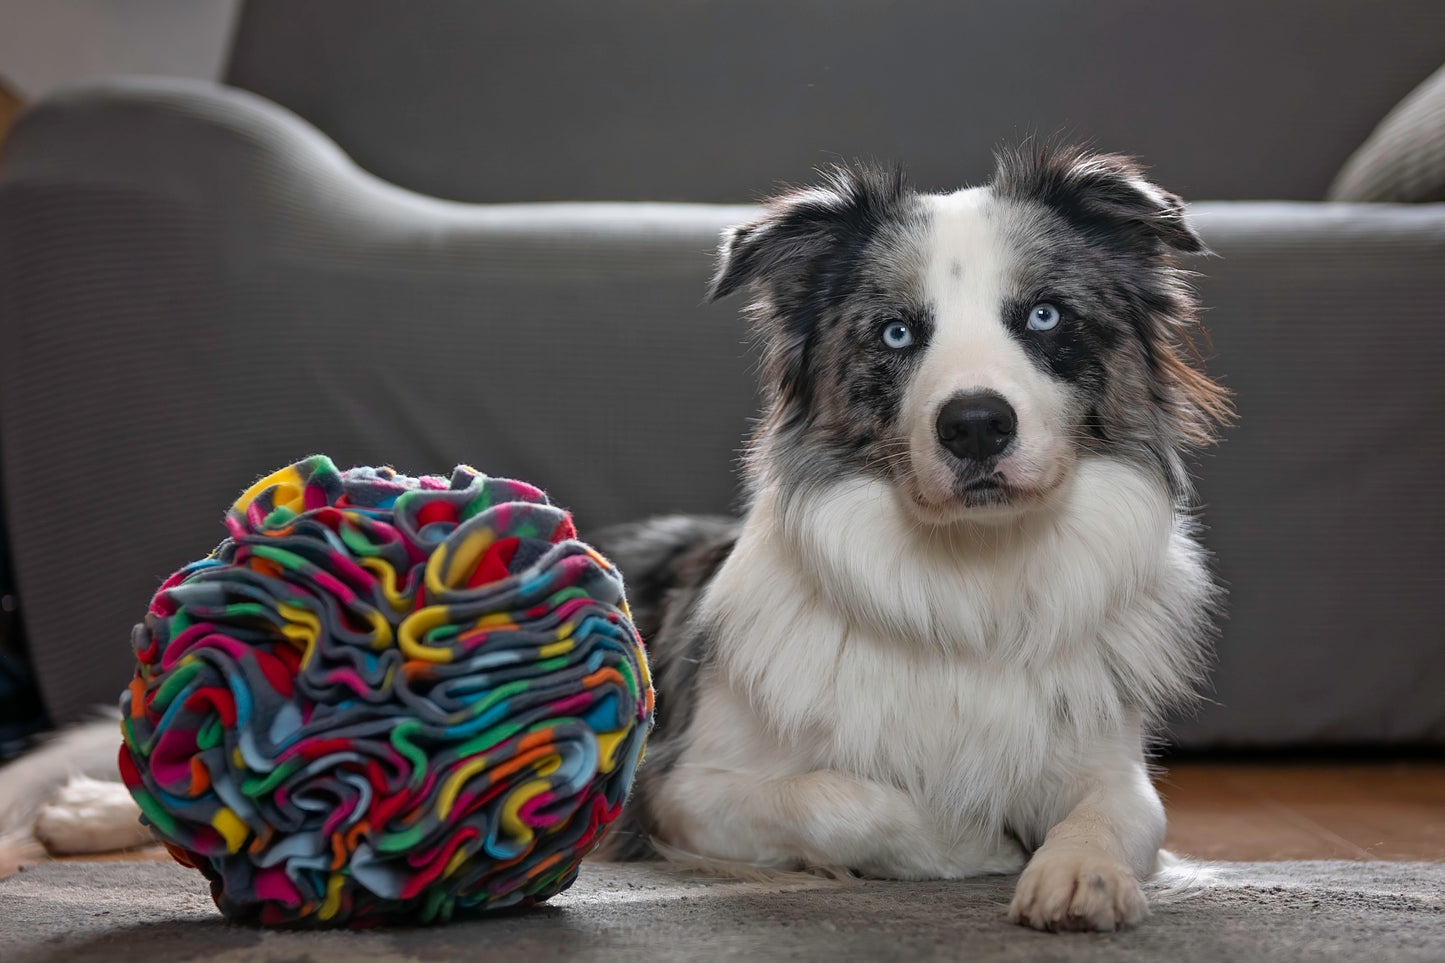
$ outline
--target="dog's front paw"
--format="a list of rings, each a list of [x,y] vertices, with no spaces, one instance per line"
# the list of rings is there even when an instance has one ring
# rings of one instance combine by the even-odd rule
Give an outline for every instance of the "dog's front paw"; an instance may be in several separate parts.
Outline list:
[[[1038,852],[1022,873],[1007,916],[1010,921],[1042,930],[1083,930],[1112,931],[1137,923],[1148,914],[1147,901],[1133,872],[1122,863],[1099,851],[1083,847],[1072,847],[1051,850],[1047,846]]]

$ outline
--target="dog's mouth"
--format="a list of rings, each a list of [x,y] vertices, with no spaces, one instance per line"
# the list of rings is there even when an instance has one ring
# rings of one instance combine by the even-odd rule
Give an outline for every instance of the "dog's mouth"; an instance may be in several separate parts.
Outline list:
[[[910,493],[912,503],[928,518],[939,521],[953,521],[978,509],[1008,509],[1030,500],[1030,493],[1012,486],[1001,473],[993,473],[985,476],[962,479],[955,482],[947,497],[936,500],[915,489]]]
[[[990,493],[1006,491],[1009,487],[1002,475],[996,473],[989,476],[968,481],[958,486],[959,492],[964,495],[970,495],[980,493]]]
[[[954,494],[957,501],[967,508],[1000,507],[1014,503],[1021,494],[1011,486],[1001,474],[995,473],[990,475],[961,482],[955,485]]]

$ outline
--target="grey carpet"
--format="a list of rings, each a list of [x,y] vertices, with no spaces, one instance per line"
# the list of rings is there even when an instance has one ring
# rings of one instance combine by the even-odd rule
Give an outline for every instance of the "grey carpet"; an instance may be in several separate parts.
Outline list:
[[[1445,961],[1445,864],[1364,862],[1220,863],[1214,886],[1180,901],[1159,903],[1144,926],[1119,934],[1044,934],[1009,925],[1002,919],[1013,878],[922,884],[809,880],[766,883],[691,879],[643,865],[588,864],[575,887],[545,907],[504,917],[445,926],[350,933],[271,932],[226,924],[215,912],[198,875],[169,864],[46,863],[0,882],[0,959],[7,963],[48,963],[205,961],[209,963],[415,963],[456,960],[514,961],[665,960],[794,960],[1165,961],[1430,961]]]

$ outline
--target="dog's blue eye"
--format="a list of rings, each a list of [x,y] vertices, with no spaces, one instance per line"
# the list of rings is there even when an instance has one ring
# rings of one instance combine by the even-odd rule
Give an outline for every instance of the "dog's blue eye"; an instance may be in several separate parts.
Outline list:
[[[914,335],[909,325],[901,321],[894,321],[885,326],[882,333],[882,340],[889,349],[899,350],[911,346],[914,342]]]
[[[1034,306],[1030,311],[1027,326],[1030,330],[1039,331],[1049,331],[1057,326],[1061,318],[1059,310],[1051,304],[1043,303]]]

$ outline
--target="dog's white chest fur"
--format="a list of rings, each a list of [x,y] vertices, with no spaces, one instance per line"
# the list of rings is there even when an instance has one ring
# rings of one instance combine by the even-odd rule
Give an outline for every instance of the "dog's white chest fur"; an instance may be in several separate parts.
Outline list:
[[[789,691],[773,686],[752,704],[806,756],[809,768],[837,768],[899,787],[934,813],[941,825],[957,829],[1000,821],[1011,800],[1027,794],[1046,769],[1049,757],[1079,746],[1074,733],[1059,723],[1062,687],[1051,672],[1034,675],[1020,665],[979,660],[969,655],[920,651],[841,622],[823,606],[812,607],[816,632],[832,635],[832,645],[814,645],[807,660],[774,660],[774,679],[787,670]],[[1093,659],[1072,666],[1071,675],[1098,677],[1103,668]]]
[[[1081,464],[1057,510],[1025,521],[949,535],[912,527],[885,485],[854,479],[785,512],[764,500],[755,505],[742,539],[710,589],[704,614],[715,621],[720,693],[704,695],[697,757],[725,755],[730,763],[769,773],[840,770],[901,790],[927,811],[944,839],[1009,826],[1023,835],[1057,817],[1042,800],[1100,745],[1137,720],[1137,708],[1187,685],[1191,653],[1179,644],[1200,602],[1200,561],[1197,547],[1177,525],[1168,497],[1150,477],[1121,463],[1098,460]]]

